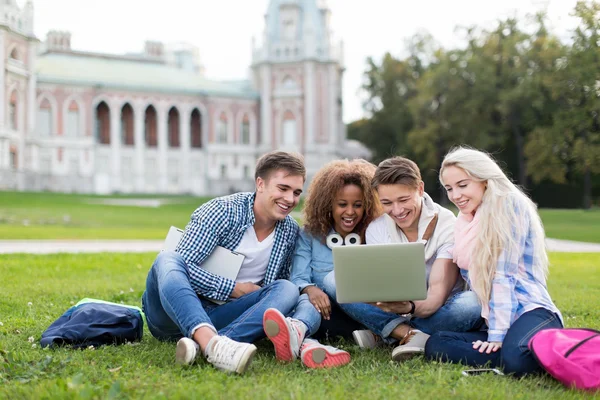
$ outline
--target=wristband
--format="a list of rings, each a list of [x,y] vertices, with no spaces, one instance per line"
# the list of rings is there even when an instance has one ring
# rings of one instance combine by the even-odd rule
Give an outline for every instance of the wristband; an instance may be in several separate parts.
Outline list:
[[[409,301],[409,302],[411,305],[411,309],[408,314],[414,314],[415,310],[415,303],[413,301]]]

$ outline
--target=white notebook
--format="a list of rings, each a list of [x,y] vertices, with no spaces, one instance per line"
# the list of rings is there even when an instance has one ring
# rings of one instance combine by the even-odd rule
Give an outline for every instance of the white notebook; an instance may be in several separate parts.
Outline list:
[[[235,281],[243,263],[245,256],[239,253],[227,249],[221,246],[217,246],[209,257],[201,264],[201,268],[216,275],[218,275]],[[184,231],[171,225],[163,246],[163,250],[175,250],[183,235]]]

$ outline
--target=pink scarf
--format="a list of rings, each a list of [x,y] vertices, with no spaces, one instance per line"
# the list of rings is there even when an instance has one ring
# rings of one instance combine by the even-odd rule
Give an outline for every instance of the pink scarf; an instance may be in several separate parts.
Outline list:
[[[479,216],[476,212],[475,215],[460,213],[457,219],[454,232],[455,238],[453,253],[453,260],[458,266],[460,268],[467,271],[471,280],[476,272],[474,270],[470,270],[471,261],[471,257],[475,244],[476,239],[479,232]],[[489,306],[486,301],[486,304],[482,304],[482,317],[487,320],[489,313]],[[475,292],[480,299],[482,297],[476,292]]]
[[[471,260],[471,256],[479,230],[479,217],[476,212],[475,215],[459,213],[458,217],[455,224],[454,235],[455,242],[453,252],[453,261],[462,269],[469,270]]]

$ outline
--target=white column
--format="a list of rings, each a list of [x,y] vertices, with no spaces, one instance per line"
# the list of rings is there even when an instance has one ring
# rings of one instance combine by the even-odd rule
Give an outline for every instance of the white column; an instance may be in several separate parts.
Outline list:
[[[313,152],[315,148],[315,102],[316,98],[315,93],[315,63],[310,61],[305,63],[304,80],[304,96],[305,100],[304,107],[304,130],[305,146],[306,152]]]
[[[261,152],[264,152],[271,148],[272,144],[272,123],[273,113],[271,101],[272,88],[271,87],[271,69],[269,65],[261,65],[261,80],[262,84],[261,93],[261,115],[260,122]]]
[[[0,104],[3,104],[0,108],[0,135],[4,129],[5,113],[5,106],[7,99],[5,91],[5,64],[6,60],[5,49],[5,39],[4,41],[5,34],[3,30],[0,30],[0,93]]]
[[[191,133],[190,125],[191,119],[191,111],[187,108],[179,108],[180,116],[179,120],[180,124],[179,128],[180,136],[181,165],[180,169],[181,173],[181,180],[180,189],[188,193],[191,189],[191,168],[190,163]]]
[[[115,191],[120,190],[121,186],[121,111],[120,109],[116,104],[112,103],[110,105],[110,131],[111,165],[111,179],[110,190]]]
[[[134,110],[134,142],[135,154],[134,158],[135,178],[135,187],[137,192],[145,192],[144,187],[145,186],[144,179],[144,166],[145,162],[144,158],[145,144],[144,130],[145,128],[144,124],[145,120],[145,109],[143,105],[137,105]]]
[[[28,70],[29,74],[28,83],[27,110],[27,116],[26,133],[28,137],[34,134],[36,118],[37,113],[36,104],[37,83],[35,70],[36,66],[37,52],[37,43],[31,40],[29,50],[29,66]],[[81,110],[82,113],[85,110]]]
[[[337,111],[339,106],[337,102],[337,88],[336,65],[332,63],[328,67],[328,101],[329,105],[327,108],[327,116],[329,124],[328,132],[329,138],[329,144],[336,147],[339,143],[339,133],[337,123]]]
[[[9,144],[8,139],[2,139],[0,136],[0,169],[8,169],[10,164],[9,157]]]
[[[167,129],[167,111],[164,105],[157,106],[157,110],[158,145],[158,169],[157,167],[158,175],[158,190],[164,194],[167,190],[167,181],[168,177],[167,168],[167,150],[168,146]]]

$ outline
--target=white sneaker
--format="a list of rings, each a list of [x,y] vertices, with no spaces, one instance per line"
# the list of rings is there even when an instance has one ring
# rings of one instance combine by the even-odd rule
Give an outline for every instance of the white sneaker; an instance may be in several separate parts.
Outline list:
[[[303,322],[290,318],[286,318],[279,310],[272,308],[268,308],[263,315],[263,328],[267,336],[274,346],[276,358],[281,361],[290,362],[298,358],[300,351],[300,347],[304,339],[306,328],[305,330]]]
[[[224,336],[214,336],[209,342],[206,349],[207,361],[212,364],[215,368],[228,372],[234,372],[239,374],[243,374],[250,364],[257,349],[255,345],[247,343],[243,343],[232,340]]]
[[[329,368],[341,366],[348,364],[351,358],[349,353],[331,346],[324,345],[313,339],[305,339],[302,345],[301,352],[301,360],[304,365],[309,368]]]
[[[352,334],[355,341],[358,346],[363,349],[373,349],[377,347],[380,347],[384,345],[384,343],[381,337],[375,334],[369,330],[355,330]]]
[[[430,336],[418,330],[410,330],[403,340],[392,352],[392,360],[400,362],[408,359],[416,355],[422,354],[424,353],[425,345]]]
[[[200,351],[199,345],[193,340],[187,337],[183,337],[177,342],[176,353],[176,363],[182,365],[189,365],[193,363],[197,356]]]

